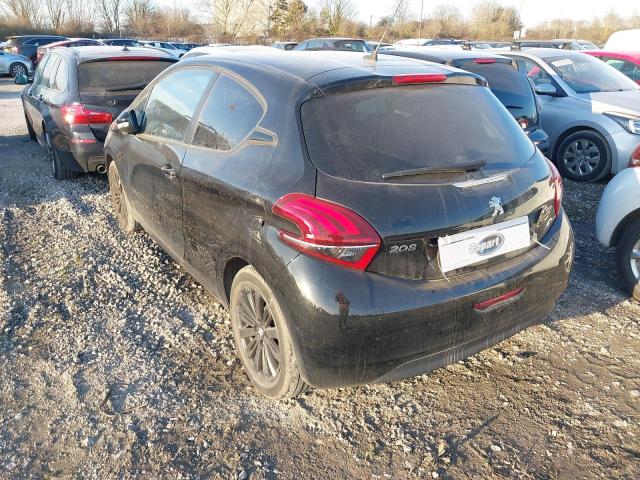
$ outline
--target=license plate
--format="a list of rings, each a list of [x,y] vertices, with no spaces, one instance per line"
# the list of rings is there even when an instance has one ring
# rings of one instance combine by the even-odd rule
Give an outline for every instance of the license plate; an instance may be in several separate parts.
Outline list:
[[[444,273],[481,262],[491,258],[521,249],[529,247],[531,243],[528,217],[524,216],[513,220],[449,236],[439,237],[438,241],[440,262],[440,267]]]

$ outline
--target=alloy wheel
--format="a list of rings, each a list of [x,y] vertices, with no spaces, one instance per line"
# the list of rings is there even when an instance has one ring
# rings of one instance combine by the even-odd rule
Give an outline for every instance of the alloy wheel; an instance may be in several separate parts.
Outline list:
[[[248,366],[252,369],[254,374],[260,377],[262,381],[268,384],[275,382],[280,371],[280,339],[273,315],[269,306],[259,291],[252,287],[248,286],[241,289],[238,310],[240,346],[243,350],[248,360]]]
[[[562,160],[567,170],[579,177],[591,175],[601,162],[601,153],[596,144],[589,140],[585,139],[578,139],[568,145],[564,152]]]
[[[117,217],[121,221],[121,225],[126,220],[127,214],[125,202],[123,200],[124,193],[122,184],[119,176],[116,171],[113,177],[109,183],[112,203],[114,209]]]
[[[25,66],[21,64],[14,64],[11,68],[11,74],[14,78],[18,76],[19,75],[25,75],[27,74],[27,70]]]
[[[639,284],[640,282],[640,239],[638,239],[631,250],[630,259],[631,270],[636,279]]]

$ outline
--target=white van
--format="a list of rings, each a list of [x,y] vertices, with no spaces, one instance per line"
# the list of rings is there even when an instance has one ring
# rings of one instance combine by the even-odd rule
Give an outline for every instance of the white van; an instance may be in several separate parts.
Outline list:
[[[604,50],[609,51],[636,51],[640,50],[640,29],[636,29],[632,30],[624,30],[613,33],[608,40],[604,47]]]

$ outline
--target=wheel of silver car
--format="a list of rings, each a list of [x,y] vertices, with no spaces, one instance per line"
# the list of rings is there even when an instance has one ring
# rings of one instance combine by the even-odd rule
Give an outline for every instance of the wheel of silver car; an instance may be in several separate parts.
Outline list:
[[[578,182],[587,182],[596,181],[602,178],[610,172],[610,157],[606,142],[602,136],[596,132],[592,131],[576,132],[567,137],[559,146],[557,154],[557,166],[562,176]]]
[[[232,284],[230,298],[231,320],[235,343],[244,368],[253,384],[262,394],[271,399],[278,399],[294,397],[309,387],[301,378],[289,331],[282,311],[274,295],[264,280],[252,266],[247,266],[239,271]]]
[[[19,75],[27,75],[28,72],[26,66],[21,63],[15,63],[11,65],[10,69],[10,73],[13,78],[17,77]]]
[[[108,173],[109,187],[111,202],[118,222],[123,230],[128,233],[141,229],[137,221],[133,218],[129,204],[116,164],[112,161],[109,166]]]
[[[635,297],[640,299],[640,219],[637,219],[625,227],[620,236],[616,249],[616,258],[619,275],[623,283],[629,292]]]

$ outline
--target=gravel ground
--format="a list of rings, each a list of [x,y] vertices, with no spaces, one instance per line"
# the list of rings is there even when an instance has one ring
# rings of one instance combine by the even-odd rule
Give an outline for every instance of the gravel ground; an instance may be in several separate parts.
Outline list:
[[[294,400],[275,403],[256,397],[235,356],[227,312],[142,232],[129,237],[120,232],[110,208],[105,177],[94,175],[60,183],[51,179],[42,149],[28,140],[17,88],[6,79],[0,80],[0,438],[0,478],[76,477],[81,478],[397,478],[479,477],[488,478],[640,478],[640,321],[640,304],[630,299],[617,282],[613,252],[598,245],[593,235],[595,211],[603,186],[566,183],[566,206],[576,231],[576,262],[570,286],[545,322],[466,360],[417,378],[385,385],[310,392]]]

